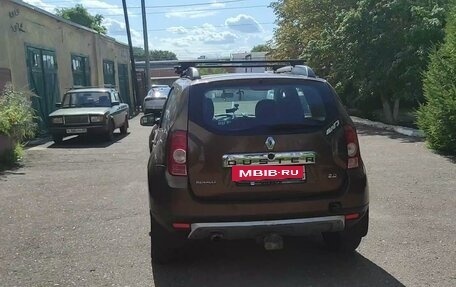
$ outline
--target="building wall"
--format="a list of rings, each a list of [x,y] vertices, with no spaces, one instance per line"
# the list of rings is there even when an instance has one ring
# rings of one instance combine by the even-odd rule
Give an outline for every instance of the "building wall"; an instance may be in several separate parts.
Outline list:
[[[91,86],[103,86],[104,82],[102,64],[104,59],[114,61],[116,74],[115,73],[116,87],[119,83],[118,76],[118,64],[127,64],[129,68],[129,78],[130,102],[134,104],[131,79],[131,68],[129,60],[128,46],[117,42],[110,37],[99,35],[94,31],[53,16],[42,10],[29,5],[12,0],[0,0],[0,68],[6,68],[11,70],[11,79],[15,88],[22,89],[29,89],[28,70],[26,60],[26,45],[54,51],[56,55],[60,97],[67,90],[73,86],[73,77],[71,63],[71,54],[89,56]]]

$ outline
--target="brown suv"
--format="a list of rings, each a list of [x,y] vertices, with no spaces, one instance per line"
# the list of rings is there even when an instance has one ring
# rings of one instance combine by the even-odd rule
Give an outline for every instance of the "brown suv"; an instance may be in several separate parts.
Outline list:
[[[168,261],[187,240],[200,239],[216,240],[250,238],[262,241],[266,249],[279,249],[283,246],[282,236],[303,236],[319,232],[330,249],[342,251],[354,251],[368,231],[368,185],[355,127],[334,90],[325,80],[316,77],[308,66],[294,65],[277,69],[272,73],[225,74],[200,77],[196,68],[184,66],[180,69],[181,77],[173,85],[163,111],[162,118],[154,120],[150,114],[140,119],[143,125],[155,125],[152,148],[148,164],[148,175],[151,227],[151,253],[153,262]]]

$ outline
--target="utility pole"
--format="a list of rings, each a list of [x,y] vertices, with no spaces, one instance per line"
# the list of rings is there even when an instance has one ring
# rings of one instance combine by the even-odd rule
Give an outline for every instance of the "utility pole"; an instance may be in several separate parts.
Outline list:
[[[146,93],[149,91],[151,82],[150,75],[149,76],[150,68],[149,50],[148,43],[148,32],[146,16],[145,1],[146,0],[141,0],[142,17],[143,27],[144,48],[145,58],[145,68],[146,88]]]
[[[124,15],[126,27],[127,36],[129,47],[131,66],[131,76],[133,84],[134,96],[134,102],[135,110],[139,107],[138,103],[139,91],[138,83],[136,75],[136,67],[134,57],[133,49],[130,30],[129,21],[126,3],[126,0],[122,0]]]

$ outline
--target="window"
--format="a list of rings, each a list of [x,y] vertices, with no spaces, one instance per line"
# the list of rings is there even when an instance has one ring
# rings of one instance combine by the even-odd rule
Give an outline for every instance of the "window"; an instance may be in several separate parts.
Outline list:
[[[110,107],[111,103],[109,97],[109,93],[103,92],[74,92],[65,94],[62,103],[62,108],[81,107]]]
[[[104,80],[104,84],[107,85],[115,86],[115,72],[114,63],[113,61],[105,60],[103,62],[103,70]]]
[[[168,130],[171,126],[176,115],[177,111],[178,89],[174,88],[172,88],[170,92],[167,100],[163,109],[163,113],[161,122],[161,126],[165,129]]]
[[[71,67],[72,65],[73,83],[76,86],[90,86],[90,67],[88,57],[80,56],[76,55],[72,55],[71,60],[72,60]]]
[[[303,81],[293,84],[269,83],[241,85],[233,81],[232,83],[214,84],[206,87],[196,86],[191,89],[190,104],[189,108],[191,120],[213,132],[222,132],[241,133],[245,131],[260,131],[269,130],[274,131],[285,126],[300,129],[306,129],[310,130],[326,124],[335,114],[334,108],[335,104],[329,87],[324,83],[312,81]]]
[[[119,102],[119,103],[121,102],[119,96],[120,95],[116,92],[112,92],[111,95],[111,101],[114,102]]]

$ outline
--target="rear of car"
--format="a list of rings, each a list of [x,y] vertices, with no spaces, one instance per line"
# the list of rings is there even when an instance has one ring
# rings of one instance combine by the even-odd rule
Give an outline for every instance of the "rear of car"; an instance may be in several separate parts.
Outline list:
[[[162,259],[176,246],[158,243],[165,233],[168,242],[177,242],[170,239],[223,239],[258,238],[264,240],[265,248],[274,249],[280,246],[282,236],[302,236],[315,233],[322,233],[328,245],[336,249],[354,250],[367,232],[368,210],[368,191],[366,175],[361,157],[355,128],[331,86],[324,80],[299,76],[258,74],[253,75],[220,76],[194,81],[185,88],[177,108],[176,119],[167,126],[161,126],[162,134],[155,137],[166,142],[165,146],[158,145],[153,149],[149,163],[149,188],[151,203],[152,235],[154,240],[154,224],[156,230],[162,230],[155,243],[162,251],[152,248],[152,255]],[[171,115],[166,107],[164,118]]]
[[[152,88],[144,99],[143,106],[143,110],[144,114],[154,114],[158,116],[161,112],[165,102],[166,102],[167,96],[170,90],[170,86],[157,86]]]

